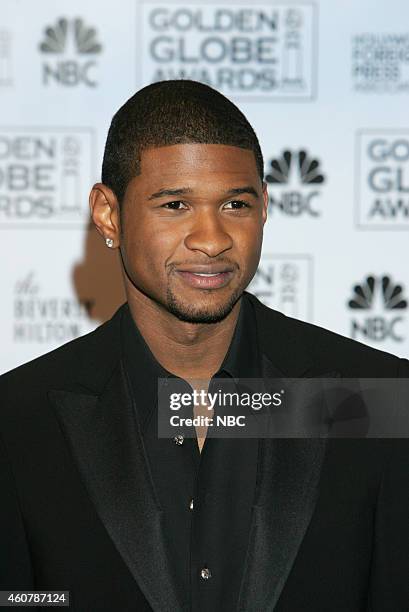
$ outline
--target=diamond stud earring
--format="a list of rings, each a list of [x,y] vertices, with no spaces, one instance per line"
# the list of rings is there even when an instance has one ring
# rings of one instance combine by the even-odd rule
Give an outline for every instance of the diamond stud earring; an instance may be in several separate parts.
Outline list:
[[[106,242],[107,247],[112,248],[114,243],[113,239],[109,238],[106,238],[105,242]]]

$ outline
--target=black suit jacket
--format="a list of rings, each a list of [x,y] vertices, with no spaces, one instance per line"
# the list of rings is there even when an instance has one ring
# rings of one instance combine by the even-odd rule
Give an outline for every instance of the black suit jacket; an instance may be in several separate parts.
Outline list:
[[[187,594],[175,592],[172,559],[167,556],[162,535],[162,511],[156,497],[124,375],[119,338],[120,308],[113,318],[94,331],[0,377],[1,414],[0,507],[0,589],[71,590],[71,609],[80,612],[152,610],[162,612],[187,611]],[[409,608],[409,453],[406,439],[263,439],[260,472],[238,610],[249,612],[363,612],[408,612]],[[286,377],[409,377],[409,362],[368,347],[318,327],[285,316],[265,306],[248,294],[254,306],[265,377],[280,375]]]

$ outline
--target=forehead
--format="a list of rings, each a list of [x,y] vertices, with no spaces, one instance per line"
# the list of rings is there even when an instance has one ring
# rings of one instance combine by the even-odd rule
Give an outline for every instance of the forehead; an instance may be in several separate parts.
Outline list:
[[[142,151],[140,164],[141,172],[134,180],[141,185],[145,184],[155,185],[159,182],[164,183],[179,178],[197,180],[202,180],[211,174],[213,180],[221,181],[242,180],[257,180],[258,174],[256,162],[253,151],[229,145],[190,143],[151,148]]]

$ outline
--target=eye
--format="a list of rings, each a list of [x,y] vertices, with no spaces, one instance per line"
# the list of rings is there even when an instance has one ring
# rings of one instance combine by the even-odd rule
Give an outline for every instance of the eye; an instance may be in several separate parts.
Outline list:
[[[227,203],[226,202],[225,208],[227,207],[228,210],[238,210],[246,208],[250,208],[250,204],[246,202],[241,200],[234,200]]]
[[[183,205],[186,208],[185,204],[181,201],[172,201],[174,202],[169,202],[162,205],[162,207],[167,209],[174,210],[183,210],[183,208],[180,208],[179,205]]]

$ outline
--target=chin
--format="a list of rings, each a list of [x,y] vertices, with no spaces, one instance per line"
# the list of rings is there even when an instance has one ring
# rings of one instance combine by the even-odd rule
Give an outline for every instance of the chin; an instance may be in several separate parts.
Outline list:
[[[227,317],[233,309],[238,300],[241,296],[243,291],[235,292],[225,299],[219,304],[198,304],[196,307],[192,302],[188,303],[179,298],[170,291],[168,292],[166,308],[171,313],[180,320],[188,323],[205,324],[218,323]]]

